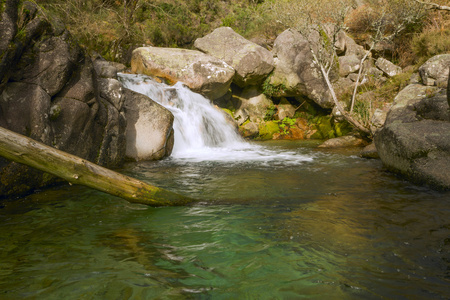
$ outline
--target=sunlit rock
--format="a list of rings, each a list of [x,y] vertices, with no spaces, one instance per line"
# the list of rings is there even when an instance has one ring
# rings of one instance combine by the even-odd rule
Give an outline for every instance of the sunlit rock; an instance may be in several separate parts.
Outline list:
[[[196,40],[194,46],[198,49],[204,52],[224,61],[236,70],[236,75],[234,79],[235,83],[241,87],[249,85],[253,85],[260,84],[274,68],[274,63],[272,55],[268,50],[246,39],[234,31],[229,27],[221,27],[216,29],[211,33],[203,37]]]
[[[172,126],[174,119],[172,113],[162,106],[146,96],[127,89],[126,88],[124,96],[125,100],[124,104],[127,122],[126,139],[126,156],[136,161],[143,160],[155,160],[160,159],[171,154],[174,142],[174,135]]]
[[[269,85],[279,88],[279,96],[289,96],[294,97],[303,95],[311,99],[324,108],[330,108],[334,106],[329,90],[318,66],[314,63],[310,48],[309,43],[301,34],[293,30],[287,30],[278,36],[274,43],[273,54],[275,58],[275,68],[270,78]]]
[[[223,61],[199,51],[193,50],[170,48],[148,47],[142,47],[134,50],[132,55],[131,66],[132,72],[162,78],[171,84],[181,81],[188,86],[191,90],[201,94],[212,100],[219,98],[227,93],[235,73],[233,68]]]

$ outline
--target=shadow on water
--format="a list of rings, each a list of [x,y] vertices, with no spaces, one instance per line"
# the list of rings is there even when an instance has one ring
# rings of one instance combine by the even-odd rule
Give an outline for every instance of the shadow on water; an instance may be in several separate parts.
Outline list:
[[[450,270],[450,194],[436,192],[407,183],[384,171],[379,161],[358,159],[355,150],[318,150],[314,144],[292,142],[261,143],[273,153],[288,153],[295,162],[280,159],[222,160],[196,162],[180,159],[171,159],[155,162],[130,163],[122,171],[159,186],[201,199],[200,203],[187,207],[151,208],[135,204],[79,186],[68,186],[40,192],[17,201],[5,201],[0,213],[0,299],[159,299],[164,298],[225,299],[249,298],[254,299],[444,299],[449,298]]]

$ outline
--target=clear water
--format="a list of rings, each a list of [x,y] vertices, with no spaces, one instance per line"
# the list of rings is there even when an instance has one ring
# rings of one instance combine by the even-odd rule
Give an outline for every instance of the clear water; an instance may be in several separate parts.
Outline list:
[[[223,116],[203,98],[192,94],[181,86],[148,88],[155,84],[134,82],[133,86],[173,110],[176,119],[174,156],[162,161],[129,163],[120,171],[161,187],[199,199],[198,203],[190,206],[153,208],[132,204],[118,198],[79,186],[69,186],[43,191],[18,200],[11,199],[0,202],[0,299],[446,299],[450,298],[450,193],[440,193],[409,184],[384,171],[379,161],[358,158],[356,150],[328,150],[316,148],[318,142],[285,142],[244,143],[238,136],[231,134]]]
[[[0,210],[0,299],[449,299],[450,292],[450,194],[436,192],[409,184],[384,171],[379,161],[359,159],[354,150],[319,150],[314,142],[268,142],[257,145],[266,149],[258,161],[256,152],[253,160],[208,160],[193,162],[186,158],[172,158],[157,162],[129,163],[121,171],[157,185],[201,199],[199,203],[185,207],[151,208],[134,204],[81,186],[67,186],[38,193],[19,200],[4,201]],[[295,163],[265,157],[269,152],[300,158]]]

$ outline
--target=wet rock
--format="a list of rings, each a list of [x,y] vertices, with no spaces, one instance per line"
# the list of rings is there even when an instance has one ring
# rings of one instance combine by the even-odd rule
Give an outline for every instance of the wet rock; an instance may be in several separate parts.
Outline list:
[[[254,138],[258,136],[259,134],[259,127],[257,123],[253,122],[248,122],[239,127],[239,133],[245,138]]]
[[[366,146],[362,149],[360,153],[360,157],[364,158],[373,159],[379,159],[379,157],[378,152],[376,148],[375,143],[372,142],[372,143]]]
[[[143,160],[156,160],[170,155],[173,149],[174,135],[172,126],[174,119],[172,113],[165,108],[144,95],[137,93],[125,88],[124,99],[125,114],[128,124],[126,134],[126,156],[136,161]]]
[[[362,147],[367,145],[367,142],[360,138],[358,138],[354,136],[343,136],[341,137],[333,138],[326,141],[322,144],[317,147],[326,148],[333,148],[352,147]]]
[[[282,98],[280,102],[277,106],[277,112],[276,117],[278,120],[282,120],[287,117],[289,118],[293,118],[295,114],[296,110],[296,107],[289,102],[286,98]]]
[[[197,49],[224,61],[236,70],[234,82],[241,87],[260,84],[274,68],[274,63],[272,54],[266,49],[246,39],[238,34],[229,27],[220,27],[204,37],[197,39],[194,44]]]

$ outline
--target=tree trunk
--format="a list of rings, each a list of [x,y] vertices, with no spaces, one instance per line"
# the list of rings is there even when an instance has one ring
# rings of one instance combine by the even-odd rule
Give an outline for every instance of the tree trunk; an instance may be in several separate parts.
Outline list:
[[[64,179],[71,183],[84,185],[122,198],[130,202],[144,204],[152,206],[167,206],[184,205],[195,200],[145,183],[136,179],[123,175],[90,162],[78,157],[51,147],[24,136],[0,127],[0,155],[8,159],[43,171]]]

